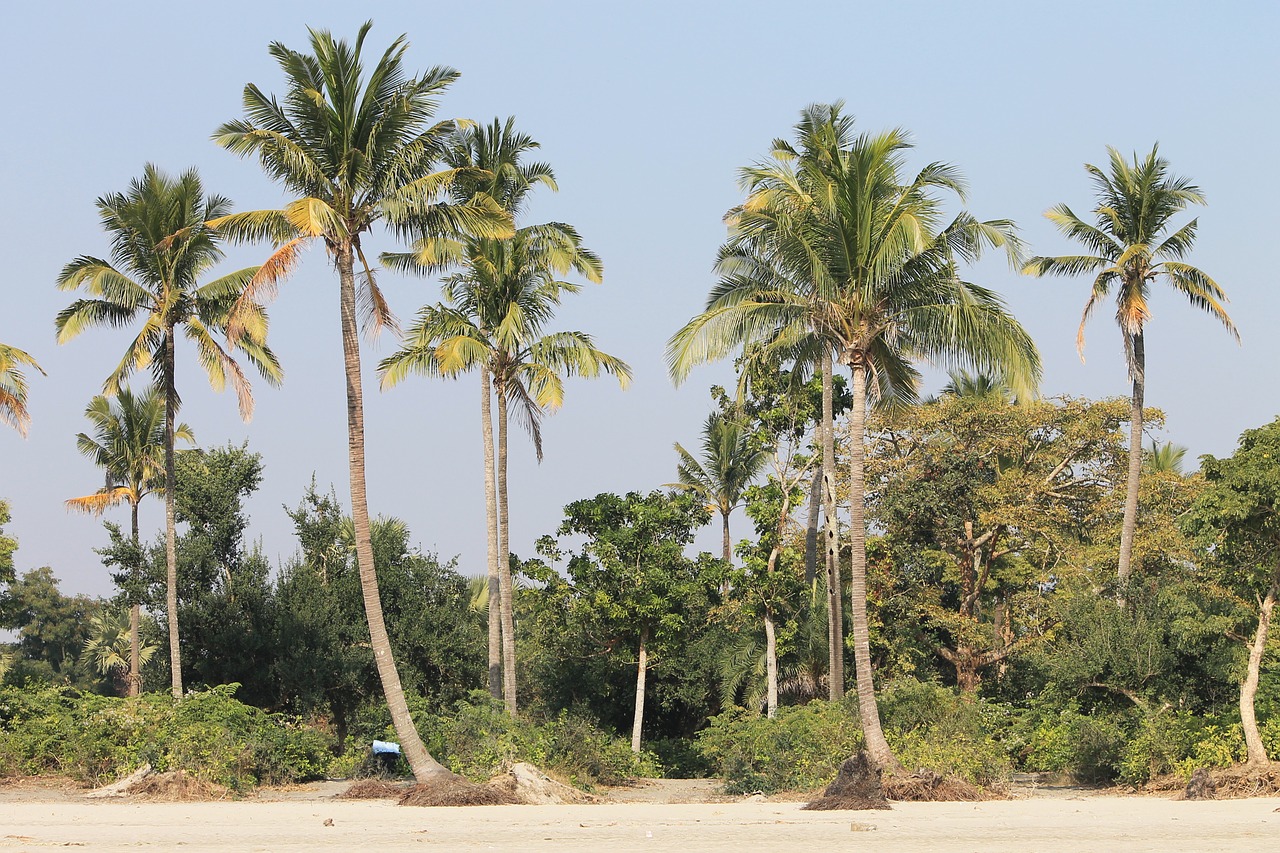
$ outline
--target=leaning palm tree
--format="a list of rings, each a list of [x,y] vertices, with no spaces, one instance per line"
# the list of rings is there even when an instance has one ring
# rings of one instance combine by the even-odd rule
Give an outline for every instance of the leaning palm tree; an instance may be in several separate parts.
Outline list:
[[[122,327],[140,318],[142,326],[103,385],[104,394],[117,395],[132,372],[149,368],[164,399],[167,596],[168,623],[173,697],[182,698],[182,683],[177,606],[176,549],[174,503],[174,443],[177,437],[176,340],[180,333],[195,345],[197,359],[217,391],[230,382],[236,392],[242,417],[251,418],[253,400],[248,381],[232,353],[233,346],[272,384],[279,382],[281,368],[265,342],[268,318],[256,301],[241,306],[242,336],[225,349],[215,337],[226,329],[231,310],[258,271],[258,266],[242,269],[202,285],[199,280],[223,257],[218,237],[205,223],[230,211],[230,201],[218,195],[206,195],[198,175],[191,169],[174,180],[149,163],[127,191],[98,198],[101,223],[112,239],[111,260],[82,255],[65,266],[57,282],[60,290],[85,290],[89,298],[78,299],[57,315],[55,323],[60,345],[93,326]]]
[[[411,78],[404,69],[405,37],[396,38],[366,74],[361,53],[371,22],[362,25],[353,46],[323,30],[310,30],[310,54],[274,42],[268,49],[286,75],[287,90],[282,103],[249,83],[243,92],[245,119],[229,121],[215,132],[215,141],[240,156],[256,155],[264,171],[295,196],[284,209],[249,212],[216,220],[215,225],[237,238],[275,240],[278,249],[244,294],[242,305],[270,296],[298,258],[302,246],[315,239],[323,242],[337,269],[347,405],[350,485],[357,561],[375,660],[394,726],[416,779],[423,781],[453,776],[427,752],[410,716],[386,630],[373,560],[365,479],[364,415],[357,307],[362,308],[367,325],[373,329],[395,324],[364,252],[361,238],[381,222],[403,235],[476,233],[501,237],[512,232],[509,217],[486,195],[462,205],[437,204],[438,194],[461,175],[456,170],[434,171],[446,135],[456,128],[454,122],[430,123],[440,95],[459,73],[441,66]],[[232,335],[242,333],[238,318],[232,318]],[[359,299],[355,264],[361,267]]]
[[[694,492],[722,516],[722,557],[727,564],[732,560],[730,515],[740,504],[746,488],[770,461],[768,450],[753,446],[750,432],[743,423],[724,413],[711,413],[703,426],[703,449],[701,461],[677,442],[674,446],[681,459],[677,467],[678,483],[666,484],[670,487]]]
[[[482,427],[490,424],[490,382],[496,407],[497,433],[496,452],[489,432],[485,432],[486,478],[494,471],[496,515],[498,569],[502,651],[502,694],[510,712],[516,713],[514,606],[508,542],[509,517],[507,480],[508,424],[513,408],[533,439],[538,460],[542,459],[540,422],[545,412],[557,410],[563,403],[565,377],[577,376],[592,378],[604,373],[616,376],[625,388],[631,369],[622,361],[599,350],[590,336],[581,332],[542,333],[562,292],[578,290],[576,285],[558,278],[572,268],[592,280],[599,280],[599,260],[580,246],[576,232],[561,224],[524,227],[508,240],[473,240],[464,271],[446,278],[444,290],[446,303],[424,307],[405,334],[402,348],[380,364],[383,387],[392,387],[411,374],[453,377],[479,368],[482,378]]]
[[[727,355],[742,344],[759,343],[762,350],[813,366],[831,358],[851,370],[853,401],[849,414],[852,621],[860,714],[869,752],[880,767],[898,767],[881,729],[872,679],[866,608],[865,421],[868,404],[893,405],[917,400],[918,372],[913,362],[922,359],[948,366],[966,365],[1000,375],[1016,393],[1030,394],[1040,371],[1035,346],[995,293],[961,279],[958,265],[991,246],[1004,247],[1016,258],[1018,241],[1008,220],[982,222],[963,212],[946,224],[937,190],[950,191],[963,198],[963,185],[954,167],[936,162],[904,181],[904,153],[911,144],[902,130],[854,137],[852,123],[837,104],[808,107],[796,128],[799,144],[775,140],[772,159],[742,172],[747,201],[730,213],[731,238],[719,261],[724,276],[713,289],[705,309],[673,337],[667,352],[674,379],[681,380],[695,363]]]
[[[32,356],[21,349],[0,343],[0,421],[14,427],[25,437],[31,419],[27,407],[27,395],[28,387],[22,366],[30,366],[44,375],[43,371]]]
[[[136,397],[128,387],[121,387],[114,402],[103,395],[94,396],[85,411],[85,417],[92,423],[94,434],[78,433],[77,447],[81,454],[91,459],[105,474],[105,485],[93,494],[66,500],[66,507],[100,516],[110,507],[125,503],[130,506],[131,536],[135,548],[140,547],[139,506],[143,496],[164,490],[165,453],[165,411],[163,397],[152,387]],[[139,642],[140,603],[135,598],[129,609],[129,649],[127,684],[129,697],[139,695],[141,687],[140,667],[143,662]],[[194,443],[194,436],[189,426],[183,422],[174,429],[175,439]]]
[[[1115,149],[1109,147],[1109,172],[1086,163],[1095,191],[1094,225],[1085,222],[1063,203],[1045,213],[1063,234],[1083,244],[1089,254],[1033,258],[1022,268],[1027,274],[1064,276],[1093,275],[1092,291],[1084,309],[1077,337],[1077,348],[1083,361],[1084,327],[1095,309],[1115,290],[1118,323],[1124,340],[1127,368],[1132,384],[1129,464],[1117,576],[1122,588],[1130,578],[1137,519],[1140,474],[1142,466],[1142,431],[1145,388],[1145,326],[1151,315],[1147,303],[1150,285],[1161,278],[1198,308],[1218,319],[1239,342],[1239,334],[1223,305],[1228,300],[1222,288],[1207,274],[1182,260],[1192,249],[1199,225],[1195,218],[1170,233],[1173,217],[1191,204],[1205,204],[1203,193],[1187,179],[1170,174],[1168,161],[1158,156],[1158,145],[1141,161],[1135,153],[1130,163]]]

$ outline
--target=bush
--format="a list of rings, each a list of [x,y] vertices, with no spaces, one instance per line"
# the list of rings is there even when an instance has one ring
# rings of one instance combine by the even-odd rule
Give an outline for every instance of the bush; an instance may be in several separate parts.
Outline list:
[[[1012,763],[998,737],[1008,725],[999,708],[977,697],[935,684],[900,680],[883,691],[879,706],[886,737],[896,756],[907,770],[928,769],[946,775],[955,776],[977,785],[987,786],[1008,780]]]
[[[772,792],[784,790],[811,790],[827,784],[844,758],[861,748],[863,740],[856,712],[847,704],[815,700],[805,705],[780,708],[773,720],[737,707],[712,718],[709,727],[697,735],[697,748],[726,784],[729,793]]]
[[[149,762],[157,771],[184,770],[199,779],[242,791],[258,784],[306,781],[322,776],[332,757],[329,738],[294,721],[235,701],[235,684],[192,693],[176,704],[166,695],[149,694],[133,700],[79,693],[71,689],[45,688],[36,690],[0,689],[0,773],[7,775],[58,774],[95,786],[118,778]]]
[[[1081,782],[1095,784],[1113,781],[1120,775],[1126,745],[1129,739],[1126,729],[1132,729],[1132,723],[1123,715],[1104,715],[1090,716],[1082,714],[1074,707],[1068,707],[1057,714],[1042,719],[1030,738],[1025,766],[1030,770],[1068,773]]]

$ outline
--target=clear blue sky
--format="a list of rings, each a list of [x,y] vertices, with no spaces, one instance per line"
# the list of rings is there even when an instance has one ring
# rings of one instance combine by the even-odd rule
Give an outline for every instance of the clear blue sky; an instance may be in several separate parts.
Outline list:
[[[8,42],[0,60],[10,90],[2,152],[4,277],[0,340],[33,352],[50,375],[31,381],[31,437],[0,429],[0,494],[12,503],[19,571],[50,564],[68,592],[111,593],[94,548],[106,541],[98,520],[66,514],[61,501],[97,488],[101,474],[74,450],[84,407],[122,351],[126,333],[102,329],[56,347],[52,318],[72,297],[53,288],[60,267],[78,254],[108,252],[93,200],[126,187],[149,160],[172,172],[198,166],[208,186],[246,209],[277,205],[282,195],[255,166],[218,149],[208,137],[221,122],[238,116],[245,83],[280,92],[281,76],[265,50],[271,40],[303,49],[308,25],[350,36],[370,16],[374,49],[407,32],[410,68],[451,64],[463,75],[445,98],[440,116],[515,116],[557,171],[561,192],[536,201],[530,218],[573,222],[605,262],[606,280],[566,305],[558,327],[590,331],[603,348],[631,362],[636,382],[624,393],[609,381],[571,384],[564,410],[545,423],[545,462],[538,467],[526,440],[516,435],[512,453],[512,549],[527,556],[537,535],[555,530],[564,503],[604,491],[648,490],[674,478],[673,440],[693,445],[710,403],[706,387],[730,378],[727,366],[700,369],[678,390],[665,377],[662,346],[705,300],[724,212],[739,199],[735,173],[790,130],[805,104],[843,98],[864,129],[905,126],[917,140],[917,165],[941,159],[959,165],[972,185],[968,208],[982,218],[1012,217],[1037,254],[1069,251],[1041,214],[1057,201],[1087,211],[1092,196],[1081,164],[1104,161],[1106,145],[1146,151],[1157,139],[1176,172],[1192,177],[1209,196],[1193,261],[1224,284],[1245,343],[1238,348],[1216,323],[1167,295],[1157,295],[1148,336],[1148,402],[1168,412],[1167,438],[1200,453],[1230,454],[1239,433],[1276,417],[1280,294],[1271,257],[1280,175],[1270,168],[1276,137],[1278,8],[1268,3],[1205,4],[1188,2],[764,3],[710,3],[92,3],[22,4],[3,13]],[[210,392],[188,352],[179,352],[183,415],[204,446],[245,441],[265,458],[265,482],[250,505],[251,531],[274,561],[296,549],[283,505],[296,506],[312,475],[346,501],[345,425],[335,277],[322,251],[314,249],[272,308],[273,342],[288,374],[282,390],[258,386],[255,420],[241,424],[231,395]],[[483,573],[484,541],[477,381],[413,381],[380,395],[371,372],[366,385],[371,509],[405,518],[422,547],[459,558],[462,572]],[[1097,397],[1127,393],[1119,336],[1106,310],[1092,323],[1084,366],[1073,348],[1086,282],[1027,280],[991,260],[971,276],[1002,291],[1040,345],[1046,366],[1045,393]],[[382,283],[402,319],[439,295],[435,283],[387,276]],[[156,501],[144,513],[144,530],[158,531],[163,515]],[[238,249],[227,269],[255,263],[262,253]],[[366,367],[392,349],[386,338],[366,353]]]

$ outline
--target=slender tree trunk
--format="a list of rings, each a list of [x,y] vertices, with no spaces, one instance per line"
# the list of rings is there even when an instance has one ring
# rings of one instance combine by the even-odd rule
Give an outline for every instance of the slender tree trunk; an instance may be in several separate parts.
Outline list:
[[[496,386],[498,409],[497,487],[499,518],[498,559],[502,652],[502,667],[503,697],[508,711],[513,718],[517,713],[516,672],[516,653],[513,608],[513,581],[510,567],[508,491],[507,484],[507,453],[508,401],[505,386],[500,382]]]
[[[1247,751],[1247,761],[1249,765],[1265,765],[1269,763],[1269,758],[1259,732],[1255,709],[1255,701],[1259,680],[1261,662],[1265,653],[1271,621],[1277,598],[1280,594],[1280,565],[1278,565],[1266,595],[1261,603],[1258,626],[1251,646],[1246,676],[1241,686],[1239,705]]]
[[[772,604],[767,598],[764,604],[764,623],[766,638],[766,670],[767,716],[771,718],[775,717],[778,704],[778,673],[776,635]],[[780,482],[783,493],[783,501],[780,509],[774,542],[766,565],[767,586],[770,596],[773,590],[773,578],[782,549],[782,542],[786,521],[790,514],[790,488],[786,482]]]
[[[722,511],[722,534],[723,560],[728,564],[732,565],[732,554],[730,528],[730,512]]]
[[[174,420],[176,411],[175,364],[174,329],[170,325],[165,332],[163,375],[165,402],[165,509],[166,521],[165,540],[166,562],[166,601],[171,673],[171,692],[174,700],[181,700],[183,692],[178,616],[177,576],[176,561],[175,476],[175,431]]]
[[[852,626],[854,641],[856,684],[860,717],[868,751],[873,761],[883,770],[901,769],[883,734],[876,701],[869,647],[869,625],[867,613],[866,543],[865,508],[865,480],[864,461],[865,451],[866,369],[861,363],[851,365],[853,376],[853,404],[850,413],[850,523]]]
[[[488,683],[490,695],[496,699],[502,699],[501,622],[497,504],[495,477],[495,453],[491,406],[492,387],[490,372],[487,365],[481,365],[482,391],[482,430],[484,461],[488,569],[487,573],[488,589]]]
[[[830,354],[825,353],[822,360],[823,476],[823,491],[825,526],[825,546],[827,574],[829,650],[829,700],[836,701],[844,696],[844,643],[842,593],[839,557],[839,539],[834,478],[835,472],[834,428],[832,378],[832,364]]]
[[[140,696],[141,688],[139,631],[140,627],[140,606],[134,593],[135,600],[130,604],[130,654],[127,693],[130,698]],[[131,526],[132,538],[135,549],[140,549],[140,542],[138,508],[138,499],[131,501]],[[134,583],[136,587],[137,577],[140,567],[135,565],[132,569]]]
[[[766,639],[766,684],[767,700],[766,705],[767,717],[772,719],[776,716],[778,705],[778,667],[776,633],[772,606],[766,603],[764,617],[764,623]]]
[[[633,720],[631,746],[633,753],[639,753],[641,748],[641,739],[645,698],[645,688],[647,669],[647,649],[648,629],[644,628],[641,634],[638,653],[637,678],[635,705]]]
[[[336,258],[340,281],[340,307],[347,401],[351,498],[357,560],[364,603],[376,665],[392,720],[404,754],[418,783],[436,778],[454,775],[432,758],[423,744],[409,712],[385,625],[372,549],[366,490],[362,382],[358,332],[355,311],[355,287],[353,271],[353,248],[348,245],[337,247]]]
[[[1124,594],[1124,589],[1130,579],[1132,568],[1132,554],[1136,531],[1143,439],[1143,412],[1145,385],[1145,357],[1143,332],[1139,331],[1131,337],[1133,365],[1131,365],[1132,385],[1131,420],[1129,448],[1129,464],[1118,567],[1118,579],[1120,583],[1122,601]]]
[[[822,502],[823,476],[823,466],[819,465],[814,474],[811,484],[808,507],[808,521],[806,529],[805,550],[805,585],[812,585],[816,575],[818,528],[819,516]],[[819,433],[819,443],[821,443],[821,424],[818,429]]]

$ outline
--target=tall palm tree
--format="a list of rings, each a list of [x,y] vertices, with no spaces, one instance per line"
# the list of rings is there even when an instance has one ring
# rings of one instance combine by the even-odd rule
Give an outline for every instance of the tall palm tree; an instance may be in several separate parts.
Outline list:
[[[388,264],[421,272],[461,267],[444,281],[445,303],[424,307],[406,333],[400,350],[380,363],[383,387],[392,387],[411,374],[454,376],[479,368],[482,382],[482,416],[492,569],[497,571],[502,649],[502,695],[511,714],[517,712],[512,578],[509,557],[509,508],[507,483],[508,427],[512,408],[529,431],[541,461],[541,417],[563,404],[564,377],[614,374],[625,387],[631,374],[626,363],[597,349],[590,335],[580,332],[543,333],[563,293],[578,291],[578,285],[560,278],[571,270],[596,283],[602,279],[599,259],[582,245],[577,232],[563,222],[522,227],[507,239],[478,238],[450,247],[431,240],[420,240],[411,254],[383,256]],[[495,195],[508,210],[516,211],[530,181],[521,181],[516,152],[532,146],[489,144],[494,134],[511,139],[510,122],[504,131],[495,122],[487,132],[479,128],[466,147],[475,164],[497,177],[508,176],[509,188],[495,187]],[[497,442],[493,442],[491,402],[496,402]],[[552,177],[543,166],[537,173]]]
[[[337,269],[346,390],[350,485],[357,560],[374,657],[393,722],[415,777],[421,782],[454,776],[429,755],[412,722],[388,639],[373,560],[365,479],[364,415],[357,307],[372,330],[395,324],[364,253],[362,237],[380,222],[402,235],[476,233],[499,237],[511,233],[510,218],[486,195],[462,206],[436,203],[440,192],[460,176],[456,170],[435,171],[445,135],[455,129],[454,122],[431,123],[440,94],[459,76],[452,68],[437,67],[416,78],[408,75],[402,62],[408,44],[404,36],[396,38],[366,74],[361,53],[372,22],[365,22],[352,45],[323,30],[310,30],[310,53],[295,51],[278,42],[268,48],[286,76],[287,91],[281,103],[250,83],[243,92],[245,118],[224,123],[213,136],[220,145],[241,156],[256,155],[264,171],[295,196],[284,209],[256,211],[220,218],[214,224],[238,239],[273,239],[278,248],[244,294],[243,305],[269,296],[297,260],[302,246],[314,239],[322,240]],[[357,296],[356,261],[361,265],[360,300]],[[238,317],[232,320],[232,335],[242,332]]]
[[[1145,390],[1145,326],[1151,315],[1147,303],[1150,285],[1161,278],[1195,306],[1218,319],[1239,342],[1239,333],[1222,305],[1228,300],[1222,288],[1203,271],[1182,261],[1191,250],[1199,227],[1197,218],[1171,231],[1173,217],[1189,205],[1206,203],[1201,190],[1187,179],[1170,174],[1168,161],[1158,156],[1158,144],[1141,161],[1135,151],[1131,163],[1109,146],[1109,171],[1087,163],[1086,167],[1095,188],[1094,225],[1088,224],[1063,203],[1052,208],[1045,214],[1064,235],[1081,243],[1090,254],[1032,258],[1022,269],[1030,275],[1095,276],[1077,335],[1077,348],[1083,362],[1084,328],[1093,311],[1115,290],[1116,318],[1124,340],[1127,368],[1132,384],[1129,464],[1117,576],[1123,589],[1131,574],[1142,460],[1142,425]]]
[[[880,767],[898,767],[880,726],[872,678],[866,612],[865,421],[868,403],[891,405],[915,401],[919,374],[913,362],[922,358],[948,366],[966,365],[1000,375],[1018,393],[1029,393],[1039,375],[1039,359],[1033,343],[994,292],[961,279],[957,264],[976,258],[985,247],[1003,246],[1016,258],[1018,243],[1010,221],[981,222],[964,212],[945,224],[937,189],[963,196],[964,187],[954,167],[940,163],[929,164],[912,179],[904,180],[904,153],[911,145],[903,130],[853,136],[853,124],[838,104],[809,106],[796,127],[798,145],[777,139],[771,160],[743,170],[747,200],[730,214],[731,238],[721,257],[722,280],[712,289],[705,311],[676,334],[669,347],[669,363],[677,381],[697,362],[724,356],[743,343],[762,342],[764,350],[812,365],[830,358],[851,370],[853,403],[849,415],[852,621],[859,707],[869,752]]]
[[[15,427],[25,438],[30,421],[26,403],[28,387],[24,373],[21,369],[23,365],[32,367],[44,375],[43,371],[33,357],[24,351],[12,346],[0,343],[0,421]]]
[[[165,412],[163,396],[152,387],[136,397],[128,387],[121,387],[115,400],[102,395],[94,396],[85,411],[85,416],[93,426],[93,436],[83,433],[77,434],[77,447],[81,454],[91,459],[105,474],[105,485],[93,494],[66,500],[69,509],[100,515],[110,507],[126,502],[130,508],[131,534],[134,547],[140,547],[139,504],[145,495],[164,491],[165,449]],[[139,696],[141,685],[140,666],[142,662],[139,641],[140,602],[133,600],[129,612],[129,653],[127,683],[129,696]],[[183,422],[174,428],[175,439],[194,443],[194,436],[189,426]]]
[[[230,312],[258,271],[258,266],[242,269],[202,285],[198,281],[223,258],[218,237],[205,223],[228,212],[231,202],[218,195],[206,195],[198,175],[192,169],[173,179],[148,163],[141,178],[132,182],[128,191],[98,198],[101,223],[112,239],[111,260],[82,255],[65,266],[58,280],[60,290],[85,290],[89,298],[78,299],[56,316],[57,342],[64,343],[93,326],[121,327],[141,318],[141,328],[102,387],[106,395],[116,395],[133,371],[149,368],[165,403],[165,458],[167,605],[173,697],[182,698],[182,683],[177,606],[175,523],[173,506],[175,419],[179,399],[175,383],[177,335],[181,334],[195,345],[197,359],[214,388],[221,391],[229,380],[237,394],[241,416],[250,419],[253,403],[249,384],[231,349],[238,349],[269,383],[276,384],[282,374],[278,363],[265,342],[268,318],[258,303],[244,304],[240,313],[244,333],[225,349],[214,336],[226,330]]]
[[[701,462],[677,442],[674,446],[681,459],[676,470],[680,481],[667,486],[692,491],[722,515],[722,557],[727,564],[731,559],[730,514],[741,502],[744,490],[769,462],[769,454],[766,450],[752,446],[750,433],[743,423],[724,413],[711,413],[703,426],[703,448]]]
[[[513,117],[502,123],[496,118],[490,125],[460,128],[444,145],[444,161],[459,174],[449,189],[454,203],[467,204],[474,198],[491,198],[514,219],[519,214],[530,191],[538,185],[557,191],[553,172],[547,164],[525,162],[524,155],[540,147],[531,137],[515,130]],[[498,493],[492,407],[493,389],[491,365],[481,362],[481,420],[484,463],[489,598],[501,603],[502,575],[510,571],[499,557],[504,533],[499,524]],[[409,253],[384,254],[384,263],[418,274],[442,272],[466,266],[469,261],[485,266],[483,241],[422,234]],[[514,617],[499,606],[488,611],[488,685],[493,698],[504,698],[503,625],[508,623],[513,632]],[[575,232],[567,230],[557,235],[563,239],[571,267],[573,253],[579,253],[589,278],[599,279],[598,259],[581,247]],[[553,290],[536,306],[525,304],[521,310],[537,310],[540,317],[559,295]],[[496,307],[492,313],[501,314],[503,309]],[[433,367],[427,373],[439,375]],[[513,647],[514,637],[506,642]]]

